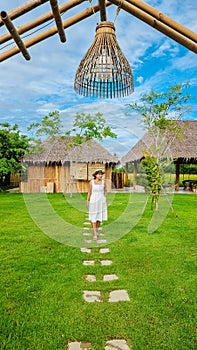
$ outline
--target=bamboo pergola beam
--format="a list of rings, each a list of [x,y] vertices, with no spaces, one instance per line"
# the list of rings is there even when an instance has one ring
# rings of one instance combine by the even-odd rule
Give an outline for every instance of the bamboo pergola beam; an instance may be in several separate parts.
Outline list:
[[[195,39],[189,38],[187,36],[187,30],[185,33],[183,25],[182,27],[181,25],[182,30],[182,34],[176,29],[174,29],[168,25],[158,20],[153,16],[149,14],[143,10],[130,3],[129,4],[127,0],[121,3],[121,8],[125,10],[127,12],[133,15],[151,26],[164,34],[185,47],[194,52],[197,53],[197,36],[193,31],[193,38]],[[109,0],[115,5],[119,6],[120,4],[119,0]]]
[[[63,21],[63,26],[65,29],[79,22],[84,19],[89,17],[100,10],[99,5],[95,5],[95,6],[88,8],[81,12],[73,16],[68,19]],[[47,30],[29,39],[25,42],[25,47],[30,47],[56,34],[57,34],[57,28],[58,27],[54,26]],[[19,48],[18,47],[14,47],[0,55],[0,62],[1,62],[15,55],[20,52]],[[111,2],[106,2],[106,7],[111,5]]]
[[[61,42],[66,42],[66,38],[63,25],[59,9],[57,0],[50,0],[50,2],[53,13],[55,20],[57,26],[58,32]]]
[[[173,20],[156,9],[140,0],[127,0],[120,2],[120,0],[111,0],[105,6],[105,0],[99,0],[98,4],[70,18],[63,22],[63,28],[66,28],[90,16],[95,12],[100,10],[101,20],[102,21],[106,20],[106,6],[108,6],[112,3],[120,8],[120,4],[122,9],[148,24],[190,50],[197,53],[197,34]],[[45,3],[50,0],[33,0],[35,1],[30,1],[14,10],[10,11],[8,14],[10,19],[16,18],[36,7]],[[28,23],[17,28],[18,35],[24,33],[53,18],[52,12],[51,11],[46,14]],[[26,41],[25,48],[33,45],[57,33],[58,29],[57,27],[52,27],[46,31]],[[70,0],[59,7],[59,14],[81,3],[86,0]],[[0,55],[0,62],[20,52],[17,47],[15,47],[7,51]],[[4,43],[12,38],[12,34],[8,33],[0,36],[0,43]],[[0,26],[4,23],[0,16]]]
[[[21,26],[17,28],[19,34],[21,34],[25,33],[30,30],[35,28],[52,19],[53,17],[53,15],[51,11]],[[86,0],[70,0],[59,7],[60,14],[80,4]],[[11,37],[10,33],[6,33],[0,37],[0,44],[4,43],[11,39]]]
[[[99,2],[100,12],[100,16],[101,22],[104,21],[108,20],[107,19],[106,13],[106,9],[105,0],[98,0]]]
[[[149,14],[159,21],[169,26],[173,29],[177,31],[191,39],[197,42],[197,37],[196,33],[195,33],[169,17],[160,11],[146,3],[140,0],[126,0],[126,2],[127,2],[134,5],[136,7],[137,7],[141,9],[148,14]]]
[[[8,13],[9,16],[11,20],[15,19],[26,13],[39,6],[49,1],[49,0],[32,0],[27,2],[13,10]],[[4,24],[2,20],[0,18],[0,27]]]
[[[11,20],[5,11],[1,11],[1,18],[6,27],[7,28],[19,49],[25,58],[26,60],[30,60],[31,58],[23,42],[20,37],[20,36],[17,31]]]

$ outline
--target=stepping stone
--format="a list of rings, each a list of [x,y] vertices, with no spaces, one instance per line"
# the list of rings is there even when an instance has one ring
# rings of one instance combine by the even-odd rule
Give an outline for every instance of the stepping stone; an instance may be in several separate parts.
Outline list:
[[[93,241],[90,239],[86,240],[84,240],[84,242],[89,244]]]
[[[86,281],[91,282],[95,282],[96,280],[96,276],[94,275],[86,275],[85,278]]]
[[[126,290],[115,290],[111,292],[110,291],[109,302],[112,302],[126,301],[130,301],[129,295],[128,294]]]
[[[88,232],[83,232],[83,236],[92,236],[92,234]]]
[[[90,228],[86,227],[84,227],[83,230],[90,230]]]
[[[81,250],[80,248],[81,252],[86,253],[91,253],[91,248],[81,248]]]
[[[96,243],[100,244],[107,243],[107,242],[105,239],[101,239],[96,241],[98,242]]]
[[[99,291],[83,291],[83,297],[85,301],[90,302],[99,302],[103,301],[101,299],[101,292]]]
[[[68,345],[68,350],[91,350],[91,343],[74,342],[69,342]]]
[[[103,254],[106,253],[110,252],[110,249],[108,248],[100,248],[99,251],[99,253]]]
[[[130,349],[127,344],[125,340],[123,339],[115,339],[107,341],[104,349],[107,350],[130,350]]]
[[[90,225],[92,223],[85,221],[87,222],[82,223],[85,225]]]
[[[95,261],[93,260],[84,260],[83,263],[83,265],[90,266],[91,266],[95,265]]]
[[[112,260],[102,260],[100,261],[101,265],[102,266],[108,266],[112,264]]]
[[[103,277],[103,281],[108,281],[117,280],[118,278],[119,277],[115,274],[107,274],[109,275],[104,275]]]

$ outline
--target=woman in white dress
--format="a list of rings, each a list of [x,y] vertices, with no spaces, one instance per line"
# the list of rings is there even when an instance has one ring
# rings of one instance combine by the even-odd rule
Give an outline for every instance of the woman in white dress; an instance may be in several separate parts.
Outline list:
[[[97,170],[93,175],[94,179],[89,182],[89,186],[87,198],[86,205],[89,210],[89,220],[91,221],[94,232],[94,234],[93,239],[96,240],[98,235],[98,230],[102,221],[107,220],[107,212],[106,195],[107,193],[105,183],[102,177],[104,173],[102,170]]]

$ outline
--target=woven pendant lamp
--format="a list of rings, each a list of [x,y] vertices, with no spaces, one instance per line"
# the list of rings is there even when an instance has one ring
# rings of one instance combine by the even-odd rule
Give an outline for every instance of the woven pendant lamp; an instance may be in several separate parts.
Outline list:
[[[114,24],[112,22],[102,21],[96,28],[96,33],[94,41],[81,62],[76,73],[74,88],[77,93],[85,96],[89,96],[101,98],[113,98],[124,97],[132,93],[134,90],[132,72],[128,62],[121,50],[116,39]]]

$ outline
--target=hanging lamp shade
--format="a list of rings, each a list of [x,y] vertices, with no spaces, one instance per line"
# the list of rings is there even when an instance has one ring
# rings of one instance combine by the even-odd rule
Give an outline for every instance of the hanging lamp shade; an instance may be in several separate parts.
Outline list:
[[[105,21],[107,22],[101,22],[96,28],[96,35],[93,43],[82,60],[77,70],[75,79],[74,88],[77,93],[86,96],[91,96],[101,98],[111,98],[124,97],[130,94],[134,91],[132,71],[128,62],[118,44],[116,37],[114,23]]]

